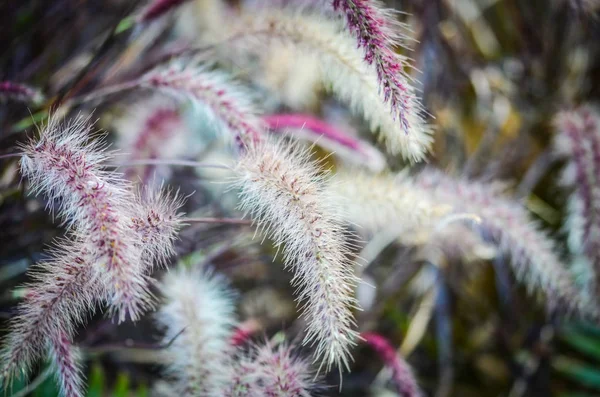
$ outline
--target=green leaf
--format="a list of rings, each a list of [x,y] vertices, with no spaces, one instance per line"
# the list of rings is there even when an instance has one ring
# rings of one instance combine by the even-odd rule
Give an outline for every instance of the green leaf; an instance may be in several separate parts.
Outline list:
[[[127,397],[129,394],[129,389],[130,379],[127,373],[119,373],[114,390],[113,391],[112,396],[117,397]]]
[[[136,392],[136,397],[149,397],[150,394],[148,386],[145,384],[141,384],[138,388]]]
[[[37,397],[41,397],[60,396],[60,389],[58,384],[57,384],[55,376],[53,372],[48,378],[44,380],[45,381],[39,385],[32,394],[32,396]]]
[[[23,119],[15,124],[12,128],[12,132],[19,132],[24,130],[34,125],[38,125],[46,121],[49,116],[48,111],[44,109],[30,116]]]
[[[91,373],[89,379],[89,385],[87,395],[87,397],[102,397],[104,392],[104,386],[106,381],[104,372],[102,368],[99,364],[95,364],[92,366]]]
[[[121,20],[115,30],[115,34],[119,34],[125,31],[130,29],[135,24],[135,20],[134,18],[130,16],[125,18]]]
[[[595,359],[600,360],[600,338],[596,338],[577,331],[573,328],[567,327],[565,331],[559,333],[560,338],[566,342],[571,346],[577,350]]]
[[[600,369],[585,364],[585,363],[563,356],[559,356],[552,360],[552,366],[556,371],[573,380],[585,386],[599,390],[600,390]]]

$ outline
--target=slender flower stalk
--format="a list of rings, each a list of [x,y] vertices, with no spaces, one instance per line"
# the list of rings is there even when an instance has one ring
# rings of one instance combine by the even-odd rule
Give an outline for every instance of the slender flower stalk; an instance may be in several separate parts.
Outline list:
[[[101,139],[88,144],[90,129],[86,119],[79,117],[64,126],[59,126],[56,120],[52,120],[43,130],[39,139],[33,139],[23,146],[21,165],[22,174],[28,177],[33,191],[47,195],[51,205],[58,202],[58,213],[75,232],[79,239],[88,244],[87,251],[92,256],[89,260],[112,294],[110,306],[118,315],[119,321],[124,321],[126,317],[136,320],[144,309],[149,306],[151,298],[147,289],[147,280],[143,274],[142,247],[136,243],[136,236],[131,226],[131,204],[134,200],[131,190],[117,174],[102,171],[100,164],[106,157]]]
[[[385,101],[390,103],[392,114],[398,118],[406,134],[410,134],[412,130],[411,119],[407,116],[415,110],[410,108],[420,105],[411,86],[410,79],[404,70],[407,65],[406,60],[394,51],[395,46],[404,46],[407,39],[400,34],[402,26],[394,19],[393,10],[384,9],[382,4],[376,0],[333,0],[332,4],[334,9],[344,15],[347,27],[355,36],[358,44],[364,51],[364,58],[367,63],[375,67],[381,90]]]
[[[403,101],[405,110],[402,114],[403,121],[398,124],[386,101],[386,93],[379,89],[378,75],[374,67],[366,62],[362,52],[356,45],[355,40],[335,21],[316,15],[270,9],[261,13],[248,15],[237,23],[232,36],[251,37],[255,36],[266,37],[270,40],[278,40],[295,47],[299,51],[306,51],[319,61],[325,83],[339,99],[345,102],[356,112],[360,114],[368,121],[373,132],[379,130],[389,152],[393,154],[401,154],[406,160],[419,161],[424,158],[432,143],[431,130],[424,122],[422,108],[414,93],[414,88],[407,85]]]
[[[395,384],[397,390],[401,397],[417,397],[422,395],[410,366],[396,351],[387,339],[380,335],[375,333],[362,333],[361,336],[365,343],[374,349],[386,365],[392,372],[392,378]]]
[[[79,355],[77,350],[71,343],[71,338],[63,334],[58,334],[50,338],[50,351],[58,382],[63,397],[82,397],[86,395],[83,389],[83,379],[79,362]]]
[[[264,129],[263,123],[252,104],[250,96],[231,81],[222,73],[195,68],[173,65],[166,69],[158,69],[149,72],[139,80],[141,85],[165,91],[177,97],[189,99],[200,106],[209,118],[220,126],[222,130],[230,134],[240,146],[248,145],[260,139]]]
[[[555,121],[557,133],[554,143],[554,150],[557,155],[568,160],[562,175],[561,182],[563,186],[573,190],[568,203],[569,216],[566,224],[568,232],[568,242],[571,250],[576,257],[574,271],[589,298],[600,291],[600,190],[598,186],[600,182],[600,117],[596,111],[589,106],[584,106],[576,110],[560,113]]]
[[[293,355],[291,346],[281,344],[275,347],[268,343],[262,346],[255,346],[250,354],[242,357],[234,364],[228,384],[223,391],[222,397],[260,397],[264,396],[275,397],[311,397],[310,391],[316,387],[309,363]]]
[[[206,271],[177,269],[166,275],[161,285],[161,290],[164,296],[165,302],[157,315],[157,321],[166,331],[164,340],[171,345],[166,349],[167,374],[175,379],[177,391],[187,396],[217,396],[227,380],[227,363],[233,347],[229,344],[235,323],[235,310],[232,292],[228,288],[225,279],[218,275],[213,275]]]
[[[359,163],[364,165],[373,171],[382,171],[386,166],[386,161],[382,153],[368,143],[357,138],[351,136],[326,122],[307,114],[279,114],[264,116],[263,119],[271,130],[276,131],[280,130],[285,131],[292,131],[295,136],[300,135],[305,135],[312,141],[333,151],[337,154],[342,153],[344,159],[354,159],[358,156],[360,160]]]
[[[37,90],[26,85],[9,81],[0,81],[0,100],[13,100],[21,102],[30,103],[39,103],[43,101],[43,95]]]
[[[348,260],[349,246],[343,235],[344,229],[336,217],[335,202],[325,191],[324,177],[318,166],[310,160],[310,153],[297,147],[265,142],[249,149],[242,157],[237,166],[240,206],[273,240],[277,246],[283,246],[285,264],[295,273],[291,283],[297,287],[298,301],[303,303],[303,315],[307,323],[307,333],[304,344],[316,344],[315,359],[321,359],[328,371],[334,364],[348,369],[351,349],[358,334],[353,329],[354,322],[351,309],[357,305],[353,295],[356,279],[353,272],[353,263]]]

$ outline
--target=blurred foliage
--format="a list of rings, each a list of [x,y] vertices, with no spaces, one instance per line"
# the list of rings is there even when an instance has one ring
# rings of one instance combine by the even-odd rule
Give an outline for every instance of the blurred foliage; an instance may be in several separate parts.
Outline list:
[[[412,57],[416,59],[426,105],[436,124],[435,149],[430,162],[451,173],[514,181],[516,193],[526,198],[529,209],[564,242],[561,230],[566,198],[556,187],[559,165],[547,159],[554,114],[559,110],[598,100],[600,93],[600,23],[595,2],[556,0],[397,0],[387,4],[410,15],[404,17],[414,31],[416,42]],[[424,388],[434,396],[544,396],[579,397],[600,395],[600,328],[592,324],[568,323],[545,316],[526,293],[502,275],[500,263],[493,267],[443,268],[444,305],[428,294],[412,296],[398,284],[375,311],[374,327],[400,347],[411,328],[412,347],[408,358]],[[44,119],[55,99],[89,92],[114,76],[101,73],[116,64],[133,34],[130,12],[138,2],[119,0],[6,1],[0,3],[0,77],[40,87],[51,99],[38,108],[11,103],[0,104],[0,154],[11,151],[23,132]],[[26,267],[40,258],[42,248],[60,233],[40,201],[25,194],[14,162],[1,162],[0,169],[0,312],[3,320],[9,317],[19,296],[8,292],[23,282]],[[146,396],[157,372],[149,353],[143,349],[99,355],[87,363],[89,396]],[[260,296],[262,287],[269,286],[284,300],[291,301],[286,272],[264,271],[264,265],[235,269],[241,263],[255,262],[252,256],[229,250],[215,261],[220,268],[227,269],[244,295]],[[89,326],[94,330],[79,337],[91,354],[112,339],[154,342],[149,324],[104,329],[104,320],[97,315]],[[364,396],[382,366],[367,348],[356,353],[354,371],[344,377],[344,395]],[[181,255],[198,250],[207,255],[231,235],[227,228],[214,227],[214,241],[196,241],[193,230],[182,234]],[[383,285],[395,266],[402,263],[402,256],[386,251],[380,257],[381,266],[372,276]],[[53,379],[47,378],[29,395],[52,396],[57,394]],[[200,185],[184,183],[187,189],[200,192],[192,200],[201,200],[210,193]],[[11,392],[15,393],[27,386],[17,382]],[[276,321],[289,321],[288,309]],[[336,385],[338,375],[334,373],[326,380]],[[541,178],[527,179],[533,170],[541,174]],[[188,182],[190,174],[175,177]]]

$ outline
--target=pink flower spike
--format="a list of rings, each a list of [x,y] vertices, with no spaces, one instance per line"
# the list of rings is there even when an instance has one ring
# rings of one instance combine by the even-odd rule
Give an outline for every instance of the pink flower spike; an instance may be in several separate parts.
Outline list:
[[[245,344],[255,333],[261,329],[261,324],[257,320],[253,319],[249,319],[240,324],[235,331],[231,339],[231,344],[236,347]]]
[[[275,346],[268,342],[263,345],[253,347],[247,355],[242,355],[231,369],[227,384],[219,395],[225,397],[261,397],[265,396],[272,397],[310,397],[314,391],[318,391],[320,385],[315,382],[315,377],[308,362],[292,353],[292,347],[284,343]]]
[[[358,46],[364,49],[364,58],[367,63],[375,67],[380,85],[380,90],[385,101],[389,102],[393,116],[398,117],[403,130],[407,135],[413,130],[411,113],[420,112],[421,105],[415,96],[410,83],[410,78],[403,69],[407,66],[404,58],[397,54],[393,48],[399,45],[403,45],[404,38],[399,32],[401,26],[393,17],[391,10],[386,10],[377,0],[333,0],[333,8],[344,15],[348,29],[353,33],[357,40]]]
[[[83,243],[86,251],[90,253],[88,261],[112,295],[109,303],[112,310],[118,312],[120,322],[129,317],[135,321],[151,303],[151,297],[147,287],[147,279],[143,272],[143,249],[137,242],[137,236],[131,226],[132,205],[136,201],[130,187],[117,174],[104,171],[101,164],[106,157],[105,145],[101,138],[89,143],[91,132],[88,120],[80,116],[63,125],[53,118],[43,130],[39,139],[33,139],[22,146],[21,170],[23,175],[28,177],[33,191],[46,194],[51,205],[57,204],[58,212]]]
[[[164,91],[177,97],[190,100],[204,112],[209,119],[214,120],[221,129],[233,137],[238,145],[242,148],[259,141],[264,129],[263,123],[252,104],[251,96],[238,86],[222,73],[205,70],[201,68],[185,67],[175,64],[168,68],[152,70],[142,77],[140,81],[140,85]]]
[[[351,136],[332,125],[324,121],[307,114],[278,114],[264,116],[263,119],[269,128],[274,131],[283,130],[293,130],[308,136],[307,138],[314,142],[318,142],[323,146],[337,153],[342,152],[349,152],[347,157],[352,158],[357,154],[362,158],[361,162],[367,165],[371,170],[376,172],[383,170],[386,166],[386,162],[384,156],[379,151],[369,144]],[[322,137],[326,141],[318,140]]]
[[[415,378],[409,365],[400,355],[396,353],[395,349],[385,337],[375,333],[363,333],[361,336],[365,343],[375,350],[388,367],[392,370],[393,378],[395,384],[398,391],[402,397],[416,397],[421,395],[420,391]]]
[[[189,0],[154,0],[143,12],[139,20],[143,22],[147,22],[158,18]]]
[[[9,81],[0,81],[0,100],[13,100],[21,102],[30,103],[38,103],[43,101],[43,95],[39,91],[35,89],[22,84]]]

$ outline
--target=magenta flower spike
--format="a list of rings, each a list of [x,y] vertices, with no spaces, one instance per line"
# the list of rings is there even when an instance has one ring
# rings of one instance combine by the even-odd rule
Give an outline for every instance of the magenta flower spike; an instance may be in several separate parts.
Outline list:
[[[30,103],[40,103],[43,99],[43,95],[37,90],[23,84],[17,83],[10,81],[0,81],[0,99],[9,100],[13,100],[21,102]]]
[[[50,351],[53,364],[60,389],[64,397],[82,397],[86,395],[83,389],[84,383],[79,362],[78,351],[72,344],[69,336],[65,334],[59,334],[49,338]]]
[[[407,362],[397,353],[395,349],[387,339],[380,335],[375,333],[362,333],[361,336],[365,343],[371,347],[381,358],[384,363],[392,372],[392,378],[398,391],[402,397],[417,397],[422,395],[419,388],[411,368]]]

